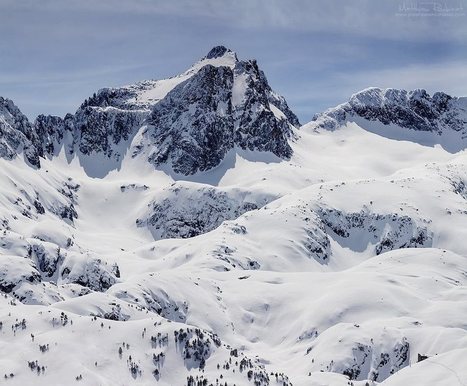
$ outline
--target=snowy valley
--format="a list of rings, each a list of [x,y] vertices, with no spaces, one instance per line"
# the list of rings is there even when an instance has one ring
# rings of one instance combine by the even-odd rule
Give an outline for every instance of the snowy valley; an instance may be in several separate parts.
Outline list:
[[[349,101],[315,116],[312,121],[302,125],[283,97],[274,92],[255,60],[242,60],[231,50],[219,45],[179,76],[100,90],[83,102],[75,113],[60,117],[41,115],[32,123],[6,95],[0,96],[0,383],[7,385],[139,385],[334,386],[467,385],[467,98],[423,91],[369,88],[352,95]]]

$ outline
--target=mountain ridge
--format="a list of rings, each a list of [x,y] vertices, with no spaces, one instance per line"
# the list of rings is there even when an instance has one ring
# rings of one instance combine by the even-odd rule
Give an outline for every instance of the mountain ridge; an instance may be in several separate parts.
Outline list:
[[[102,154],[109,164],[120,163],[137,132],[144,126],[156,126],[151,136],[144,136],[148,142],[137,143],[130,153],[139,154],[144,147],[149,148],[148,161],[156,166],[169,161],[175,172],[186,175],[214,168],[224,159],[226,152],[236,146],[245,149],[271,152],[280,158],[288,159],[292,153],[288,142],[293,130],[299,127],[298,119],[289,108],[285,99],[272,91],[263,72],[258,67],[256,61],[240,61],[234,52],[222,46],[217,46],[182,74],[165,80],[145,81],[118,88],[103,88],[84,101],[74,114],[68,114],[63,118],[39,115],[33,126],[40,137],[35,145],[39,156],[53,156],[55,147],[65,146],[67,152],[71,158],[78,151],[83,157]],[[202,90],[208,83],[219,88],[225,95],[218,100]],[[199,94],[199,111],[192,113],[184,110],[186,105],[194,105],[193,95]],[[173,111],[178,110],[183,117],[176,131],[173,127],[174,121]],[[200,116],[206,116],[211,109],[211,123],[197,121]],[[33,161],[36,166],[41,166],[37,155]],[[68,143],[64,143],[65,133],[70,133]],[[200,127],[205,127],[205,131],[201,134]],[[188,93],[181,90],[190,87]],[[184,158],[191,158],[190,164]],[[143,128],[143,134],[149,131]],[[192,134],[186,134],[191,129]],[[171,145],[167,148],[168,141]]]
[[[161,118],[152,110],[166,97],[140,101],[135,90],[146,92],[162,81],[141,81],[140,82],[119,88],[103,88],[82,103],[75,114],[68,114],[64,117],[40,114],[32,124],[12,101],[2,97],[3,114],[10,117],[9,123],[4,117],[1,123],[2,135],[0,157],[11,159],[24,150],[26,161],[35,167],[40,167],[40,160],[46,156],[55,157],[62,147],[71,159],[77,151],[85,155],[103,154],[106,159],[120,163],[125,155],[121,153],[121,143],[130,141],[149,119],[159,124]],[[416,89],[411,91],[370,87],[352,95],[349,101],[315,115],[310,122],[300,126],[297,118],[288,107],[284,98],[274,93],[268,86],[264,73],[256,67],[255,61],[245,62],[256,72],[260,84],[264,84],[271,96],[263,104],[269,103],[273,115],[282,114],[282,119],[296,129],[307,130],[335,130],[349,121],[361,119],[382,124],[371,131],[390,138],[418,141],[411,133],[418,132],[423,136],[432,136],[427,140],[422,138],[421,143],[431,146],[439,144],[452,152],[460,151],[467,146],[467,98],[451,96],[438,91],[431,96],[423,89]],[[238,144],[240,148],[270,152],[281,158],[288,159],[292,152],[287,143],[299,133],[285,127],[272,136],[277,140],[263,144],[260,138],[269,136],[269,132],[259,133],[247,133],[253,141],[242,141],[243,134],[238,133],[236,140],[221,136],[211,155],[213,161],[192,166],[175,166],[174,171],[186,175],[213,168],[223,160],[227,151]],[[168,162],[168,158],[161,149],[151,156],[155,167]],[[161,125],[156,145],[164,142],[170,129]],[[232,54],[237,63],[245,63],[238,60],[235,53],[222,46],[214,47],[211,51]],[[153,144],[135,144],[133,156],[140,153],[143,147],[150,148]],[[409,131],[392,133],[390,125],[396,125]],[[209,54],[194,64],[185,74],[207,59]],[[226,116],[239,114],[233,111],[227,111]],[[266,126],[270,119],[263,119],[261,124]],[[232,127],[219,133],[234,132]],[[211,54],[215,60],[224,57]],[[234,127],[243,127],[242,123],[235,123]],[[179,101],[182,106],[191,101]],[[195,73],[209,64],[203,64]],[[179,131],[186,129],[183,123]],[[240,115],[249,116],[243,111]],[[168,102],[167,110],[172,108]],[[230,145],[222,146],[230,141]]]
[[[82,103],[77,112],[61,118],[41,115],[31,124],[11,101],[0,98],[0,367],[5,385],[83,384],[126,385],[157,382],[161,385],[350,386],[453,384],[467,375],[464,360],[467,344],[467,244],[458,241],[467,239],[467,155],[462,141],[464,101],[444,95],[370,88],[354,95],[348,103],[331,109],[301,127],[284,100],[272,90],[255,60],[240,61],[233,52],[220,45],[178,77],[103,90]],[[458,146],[449,148],[448,136]]]
[[[435,92],[432,97],[423,89],[417,89],[409,91],[390,88],[386,89],[371,87],[352,95],[349,101],[315,115],[310,123],[305,125],[306,129],[319,128],[329,130],[335,130],[349,121],[361,119],[372,122],[381,123],[379,127],[375,128],[375,132],[381,135],[386,135],[394,139],[416,139],[415,132],[419,133],[421,137],[428,137],[424,142],[430,145],[440,144],[454,153],[467,147],[467,97],[454,97],[442,92]],[[390,125],[401,127],[408,131],[404,133],[391,133]]]

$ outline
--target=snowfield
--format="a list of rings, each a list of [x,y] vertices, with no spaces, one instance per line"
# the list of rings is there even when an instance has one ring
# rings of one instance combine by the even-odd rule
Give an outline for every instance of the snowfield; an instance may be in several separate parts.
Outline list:
[[[273,92],[255,61],[242,61],[226,47],[217,47],[183,74],[173,78],[100,91],[83,103],[76,114],[61,118],[42,117],[32,125],[8,99],[0,99],[0,383],[7,385],[231,385],[332,386],[467,385],[467,206],[466,99],[414,91],[367,89],[353,96],[348,103],[326,111],[302,127],[282,97]]]

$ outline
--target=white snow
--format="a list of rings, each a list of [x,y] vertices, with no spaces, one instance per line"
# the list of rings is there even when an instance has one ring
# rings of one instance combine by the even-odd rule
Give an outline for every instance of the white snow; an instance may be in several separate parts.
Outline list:
[[[135,90],[137,94],[135,98],[128,100],[128,102],[143,106],[151,106],[155,104],[165,97],[171,90],[179,84],[185,81],[194,75],[203,67],[207,65],[211,65],[217,67],[229,67],[233,69],[237,61],[236,55],[233,51],[228,51],[223,56],[211,59],[204,58],[194,64],[187,70],[181,74],[167,79],[147,81],[137,84],[123,87],[131,90]]]
[[[248,371],[235,364],[248,356],[255,374],[269,374],[269,385],[317,385],[348,386],[351,373],[353,385],[462,385],[467,383],[467,221],[467,152],[434,145],[422,135],[413,136],[399,127],[381,125],[359,119],[328,132],[308,123],[291,143],[295,154],[288,162],[269,154],[233,149],[215,169],[188,177],[153,168],[143,158],[126,156],[103,177],[93,177],[83,170],[84,161],[92,164],[96,158],[67,160],[64,150],[54,159],[41,160],[42,168],[33,170],[20,159],[0,160],[0,370],[1,382],[7,385],[51,385],[58,384],[115,385],[143,384],[186,385],[188,376],[206,377],[208,384],[249,385]],[[179,77],[149,84],[138,96],[142,104],[154,104],[172,88],[199,69],[199,63]],[[204,338],[195,339],[197,332],[187,332],[188,345],[205,344],[206,368],[201,370],[195,356],[183,359],[185,342],[176,343],[174,331],[201,328]],[[145,223],[164,201],[165,206],[155,229]],[[212,65],[233,65],[234,56],[210,59]],[[236,79],[234,102],[240,104],[243,93],[241,79]],[[176,230],[186,236],[199,220],[197,236],[176,239]],[[63,219],[63,211],[74,209],[77,216]],[[243,204],[254,204],[259,208],[245,211]],[[271,104],[270,108],[279,119],[283,114]],[[417,364],[419,354],[428,358]]]

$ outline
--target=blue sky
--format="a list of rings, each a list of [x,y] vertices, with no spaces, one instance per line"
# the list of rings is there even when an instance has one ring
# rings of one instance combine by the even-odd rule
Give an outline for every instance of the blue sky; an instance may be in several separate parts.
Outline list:
[[[316,113],[347,100],[352,93],[369,86],[405,88],[424,88],[431,92],[442,90],[455,95],[467,95],[467,0],[450,0],[438,2],[396,0],[392,1],[370,0],[365,1],[257,0],[222,1],[218,0],[0,0],[0,95],[12,99],[31,120],[39,113],[62,115],[74,111],[85,98],[101,87],[124,85],[141,80],[162,78],[178,74],[207,53],[212,46],[222,44],[232,49],[243,59],[256,58],[273,88],[284,96],[304,124]]]

